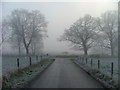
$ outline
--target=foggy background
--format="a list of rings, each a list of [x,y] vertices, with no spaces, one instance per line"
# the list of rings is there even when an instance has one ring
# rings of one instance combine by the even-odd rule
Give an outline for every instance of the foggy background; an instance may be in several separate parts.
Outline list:
[[[73,23],[81,17],[82,17],[86,14],[89,14],[94,17],[98,17],[103,13],[106,11],[111,10],[117,10],[118,6],[117,7],[117,2],[111,2],[107,1],[109,2],[31,2],[33,3],[27,2],[6,2],[2,3],[2,18],[4,18],[11,14],[11,10],[12,11],[15,9],[21,9],[19,8],[30,10],[39,10],[45,17],[48,22],[47,31],[48,38],[44,38],[43,43],[44,41],[43,52],[46,53],[59,54],[66,51],[70,53],[71,54],[79,54],[84,52],[82,51],[76,51],[71,49],[71,44],[67,42],[59,42],[58,39],[64,32],[64,30],[69,28]],[[16,51],[15,49],[11,48],[10,44],[4,41],[2,51],[4,53],[15,53]],[[94,54],[94,52],[97,53],[98,49],[99,49],[99,53],[101,53],[103,51],[99,48],[93,48],[95,49],[90,50],[91,53],[91,50]]]

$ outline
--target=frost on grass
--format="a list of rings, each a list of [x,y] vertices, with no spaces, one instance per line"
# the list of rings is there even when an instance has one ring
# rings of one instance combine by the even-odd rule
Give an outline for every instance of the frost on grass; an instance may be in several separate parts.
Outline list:
[[[74,59],[73,62],[80,66],[80,67],[88,73],[93,77],[102,83],[108,88],[118,88],[118,84],[116,80],[115,80],[109,76],[98,70],[94,68],[90,68],[90,67],[82,63],[79,63],[81,62],[77,59]]]
[[[53,62],[51,61],[48,60],[48,61],[41,64],[42,63],[35,65],[34,65],[30,67],[28,67],[22,70],[18,73],[14,74],[9,78],[2,78],[4,79],[3,84],[3,88],[21,88],[25,87],[25,85],[37,75],[41,72],[46,68],[47,68],[47,66],[51,63]]]

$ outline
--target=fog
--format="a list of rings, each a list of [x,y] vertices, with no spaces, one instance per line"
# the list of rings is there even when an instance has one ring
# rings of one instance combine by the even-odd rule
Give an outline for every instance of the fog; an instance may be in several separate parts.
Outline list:
[[[73,23],[81,17],[82,17],[86,14],[89,14],[95,17],[99,17],[100,15],[106,11],[111,10],[117,10],[117,2],[111,2],[107,1],[109,2],[35,2],[37,3],[33,2],[32,3],[28,2],[10,2],[2,3],[2,18],[8,17],[7,16],[8,14],[9,16],[12,10],[21,8],[31,10],[40,10],[42,14],[44,14],[45,17],[48,22],[47,32],[48,36],[48,38],[45,38],[44,41],[44,52],[47,53],[51,53],[55,54],[56,53],[60,53],[66,51],[68,51],[70,53],[83,53],[80,51],[76,51],[71,49],[70,44],[71,43],[65,42],[59,42],[58,39],[64,32],[64,30],[69,28]],[[4,43],[3,45],[6,46],[3,49],[4,52],[11,52],[12,49],[8,43]]]

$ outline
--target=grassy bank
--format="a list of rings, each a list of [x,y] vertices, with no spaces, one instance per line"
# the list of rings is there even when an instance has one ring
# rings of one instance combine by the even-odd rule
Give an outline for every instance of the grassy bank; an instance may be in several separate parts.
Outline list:
[[[23,88],[25,85],[26,84],[35,77],[35,76],[41,72],[49,65],[55,60],[52,59],[48,59],[50,60],[44,60],[38,63],[28,67],[22,69],[18,72],[13,73],[8,77],[3,77],[2,83],[2,87],[3,89],[6,88]]]
[[[114,88],[116,90],[118,87],[118,82],[113,79],[113,78],[109,76],[104,74],[104,73],[97,69],[90,68],[90,67],[82,63],[77,60],[72,59],[72,61],[76,64],[82,69],[86,72],[96,80],[102,84],[105,88]]]

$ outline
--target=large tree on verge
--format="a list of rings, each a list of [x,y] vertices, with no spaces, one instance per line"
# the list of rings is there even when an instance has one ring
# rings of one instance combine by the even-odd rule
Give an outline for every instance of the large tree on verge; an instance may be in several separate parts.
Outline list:
[[[111,56],[115,55],[114,54],[114,48],[118,45],[115,45],[115,42],[118,42],[116,40],[118,39],[116,37],[118,30],[117,31],[118,26],[117,28],[118,23],[117,19],[118,21],[117,17],[118,19],[117,14],[117,12],[115,11],[108,11],[104,13],[103,13],[100,18],[98,18],[96,23],[97,23],[99,31],[103,34],[102,35],[103,40],[102,38],[103,46],[103,47],[107,48],[111,50]]]
[[[92,47],[93,47],[93,44],[95,40],[96,35],[97,35],[96,31],[95,31],[97,26],[96,25],[95,20],[96,19],[91,16],[87,14],[88,15],[86,15],[82,18],[81,18],[74,23],[74,24],[70,26],[70,28],[65,30],[64,34],[61,36],[60,40],[65,41],[70,41],[74,46],[79,48],[80,49],[84,50],[84,55],[87,55],[88,54],[88,50]]]
[[[27,54],[31,53],[28,51],[30,51],[29,48],[31,44],[34,41],[32,40],[37,40],[38,38],[42,38],[42,36],[45,36],[41,33],[45,31],[46,33],[47,22],[45,20],[44,14],[43,16],[40,12],[41,11],[36,10],[32,11],[30,11],[23,9],[17,9],[13,11],[10,17],[10,24],[12,28],[12,35],[16,37],[15,39],[17,39],[17,41],[23,43],[24,46],[26,51],[26,55]]]

